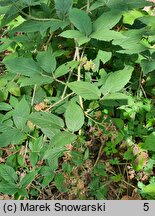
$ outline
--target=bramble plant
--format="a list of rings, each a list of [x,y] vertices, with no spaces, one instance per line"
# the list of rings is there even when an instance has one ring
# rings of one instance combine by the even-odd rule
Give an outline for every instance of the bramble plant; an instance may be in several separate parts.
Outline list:
[[[10,199],[122,199],[127,195],[129,199],[155,199],[155,179],[154,175],[155,157],[155,110],[154,106],[155,86],[155,35],[155,29],[154,2],[142,0],[94,0],[0,0],[0,20],[1,44],[0,49],[2,62],[0,67],[1,73],[0,82],[0,192],[4,195],[8,195]]]

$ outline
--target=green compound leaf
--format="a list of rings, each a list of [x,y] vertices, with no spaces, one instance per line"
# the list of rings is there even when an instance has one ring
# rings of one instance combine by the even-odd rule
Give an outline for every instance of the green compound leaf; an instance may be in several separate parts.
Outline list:
[[[86,43],[90,41],[90,38],[86,37],[85,34],[80,32],[76,30],[67,30],[63,32],[59,35],[62,37],[67,38],[71,38],[72,40],[72,38],[76,39],[79,46],[81,46],[81,45]]]
[[[144,144],[142,144],[142,148],[143,148],[147,150],[155,152],[155,132],[154,132],[150,134],[146,139]]]
[[[77,131],[83,126],[84,122],[84,114],[80,106],[74,102],[70,102],[68,106],[67,107],[65,114],[65,120],[67,127],[69,130],[74,132]]]
[[[38,74],[39,75],[30,76],[32,77],[27,77],[23,76],[19,78],[18,82],[20,83],[20,87],[35,85],[39,86],[52,83],[53,81],[52,77],[50,76],[45,76]]]
[[[55,4],[56,12],[59,18],[63,20],[66,18],[72,6],[72,0],[55,0]]]
[[[108,93],[114,93],[119,91],[128,83],[131,78],[132,72],[133,72],[133,68],[128,66],[127,66],[122,70],[121,70],[111,73],[108,77],[105,83],[101,88],[101,91],[104,95]]]
[[[62,28],[63,29],[67,24],[68,23],[58,19],[52,19],[49,21],[42,21],[32,20],[28,20],[24,22],[12,30],[11,33],[14,33],[19,31],[20,32],[25,32],[27,33],[40,32],[42,33],[45,32],[49,27],[53,33],[55,31],[59,28]]]
[[[100,98],[101,93],[99,89],[94,85],[90,83],[81,81],[75,81],[70,83],[69,82],[68,87],[78,95],[79,95],[85,99],[90,100],[96,100]]]
[[[15,144],[18,145],[22,143],[26,138],[27,137],[25,133],[16,128],[13,128],[4,124],[0,123],[0,147],[4,147],[10,145],[10,144],[15,145]]]
[[[0,111],[3,111],[1,110],[6,111],[12,110],[12,106],[4,102],[0,102]]]
[[[132,104],[132,97],[131,97],[127,95],[122,93],[116,92],[117,93],[112,93],[105,95],[101,101],[102,104],[108,106],[116,106],[127,105]]]
[[[23,97],[20,102],[16,105],[15,110],[13,112],[13,119],[15,124],[17,128],[22,130],[22,128],[23,130],[28,119],[30,111],[30,108],[28,103],[25,99],[25,97]]]
[[[63,131],[64,132],[60,132],[55,135],[50,143],[48,148],[44,155],[43,159],[48,159],[49,161],[56,160],[61,156],[62,156],[63,152],[67,150],[66,147],[67,144],[70,144],[75,141],[77,137],[76,135],[69,132]]]
[[[142,192],[149,194],[149,195],[153,195],[155,198],[155,183],[150,183],[152,184],[149,184],[145,186],[142,188]]]
[[[4,164],[0,164],[0,177],[4,180],[9,183],[15,183],[17,181],[18,177],[14,169],[11,167],[5,164],[4,166]]]
[[[18,192],[18,187],[15,183],[1,182],[0,185],[0,192],[4,193],[5,194],[12,195]]]
[[[71,22],[80,32],[86,34],[84,35],[89,36],[91,34],[92,30],[92,25],[90,17],[86,14],[87,13],[79,9],[75,8],[71,10],[69,14],[69,18]]]
[[[44,52],[39,52],[37,56],[37,59],[38,63],[42,69],[48,73],[51,73],[55,70],[56,66],[56,62],[55,58],[50,51],[42,51]]]
[[[74,141],[75,141],[77,137],[76,135],[69,132],[63,131],[64,132],[60,132],[55,135],[52,140],[50,144],[51,144],[51,146],[59,147],[63,147],[68,144],[70,144]]]
[[[35,113],[31,113],[30,117],[29,115],[29,120],[33,122],[33,123],[39,127],[44,129],[47,128],[52,130],[53,129],[59,129],[64,127],[64,123],[62,119],[59,117],[55,115],[50,113],[40,112],[33,112]]]
[[[76,69],[79,64],[79,62],[75,61],[70,61],[68,62],[67,62],[59,66],[56,70],[54,74],[55,78],[61,77],[62,76],[66,74],[70,71],[74,69],[75,67]]]
[[[150,72],[154,70],[155,70],[155,65],[154,60],[150,61],[143,59],[140,64],[142,68],[143,74],[146,75]]]
[[[127,38],[119,32],[113,31],[115,30],[102,29],[100,30],[98,30],[94,32],[89,36],[92,38],[98,40],[105,41],[109,41],[117,39],[122,39],[120,40]]]
[[[32,76],[43,72],[41,68],[32,58],[18,57],[19,58],[8,59],[3,61],[3,62],[6,66],[9,72],[17,74],[21,74],[23,75],[32,77]]]
[[[122,14],[122,12],[118,10],[113,10],[106,12],[102,14],[99,18],[97,18],[93,24],[93,30],[95,31],[102,30],[102,29],[106,30],[110,29],[109,30],[117,24],[121,18]]]
[[[144,12],[142,13],[141,11],[137,10],[133,9],[135,10],[128,11],[123,14],[123,21],[124,23],[132,25],[134,23],[135,19],[136,19],[140,17],[142,17]]]
[[[9,82],[7,85],[7,88],[8,92],[15,96],[20,96],[21,92],[20,93],[20,88],[17,83],[13,82]]]
[[[25,175],[21,180],[19,184],[21,185],[19,186],[22,186],[24,188],[28,186],[35,178],[35,177],[38,173],[38,170],[33,170],[35,171],[32,171]]]

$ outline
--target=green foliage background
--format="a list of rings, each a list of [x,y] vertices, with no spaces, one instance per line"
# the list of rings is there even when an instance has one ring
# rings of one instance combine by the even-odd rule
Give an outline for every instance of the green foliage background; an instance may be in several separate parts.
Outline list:
[[[0,0],[0,12],[1,44],[0,49],[2,61],[3,72],[0,77],[0,153],[2,161],[0,165],[0,193],[11,195],[13,199],[45,199],[44,191],[51,190],[55,198],[64,199],[121,199],[130,188],[129,196],[133,196],[133,187],[140,198],[155,199],[155,180],[154,176],[155,154],[155,110],[154,106],[155,86],[155,28],[154,3],[143,0],[96,0],[6,0]],[[106,193],[110,187],[114,188],[115,194]],[[144,10],[145,6],[149,6],[149,11]]]

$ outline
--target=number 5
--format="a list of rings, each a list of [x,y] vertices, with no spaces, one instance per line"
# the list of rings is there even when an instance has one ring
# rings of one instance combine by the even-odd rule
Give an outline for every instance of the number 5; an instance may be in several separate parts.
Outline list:
[[[144,203],[143,208],[144,211],[148,211],[149,209],[149,203]]]

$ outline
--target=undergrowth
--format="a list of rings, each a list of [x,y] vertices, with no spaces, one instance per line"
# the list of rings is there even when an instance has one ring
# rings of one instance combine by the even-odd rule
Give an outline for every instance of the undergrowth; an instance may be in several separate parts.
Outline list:
[[[0,28],[1,40],[0,53],[0,154],[0,199],[118,199],[155,199],[155,112],[154,102],[155,94],[155,26],[154,5],[153,1],[137,0],[96,0],[0,0]]]

